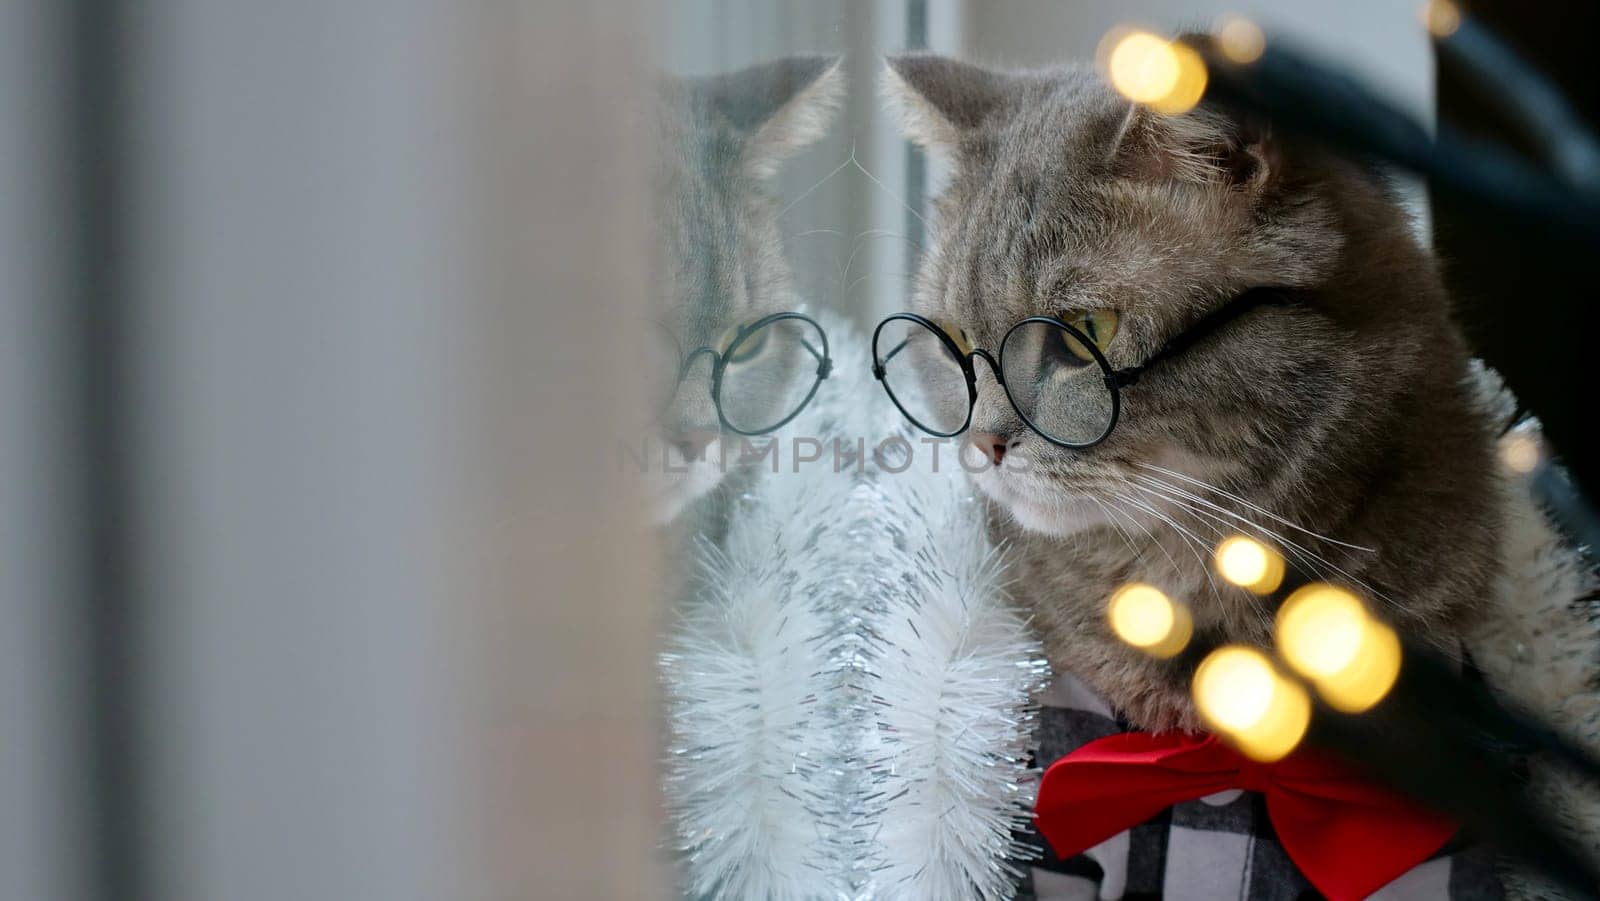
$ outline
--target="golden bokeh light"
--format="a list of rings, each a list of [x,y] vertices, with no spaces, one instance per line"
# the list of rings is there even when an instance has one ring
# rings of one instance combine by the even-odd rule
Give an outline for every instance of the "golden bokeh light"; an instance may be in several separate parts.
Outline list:
[[[1436,39],[1444,39],[1455,33],[1461,25],[1461,13],[1459,7],[1451,0],[1429,0],[1422,8],[1422,20],[1428,32]]]
[[[1335,709],[1348,714],[1359,714],[1371,709],[1386,697],[1398,679],[1402,657],[1401,646],[1397,635],[1392,628],[1380,622],[1369,620],[1367,635],[1362,652],[1355,659],[1352,666],[1333,677],[1316,680],[1317,691],[1326,703]]]
[[[1202,712],[1220,729],[1230,732],[1249,728],[1262,719],[1270,706],[1277,678],[1270,662],[1258,652],[1244,647],[1227,647],[1215,651],[1205,659],[1197,670],[1194,684],[1197,704]]]
[[[1278,645],[1285,658],[1295,670],[1312,679],[1332,676],[1350,666],[1360,652],[1369,619],[1363,603],[1347,591],[1330,585],[1319,583],[1297,590],[1284,604],[1277,615],[1276,630]]]
[[[1164,114],[1178,115],[1188,111],[1198,104],[1204,93],[1208,77],[1206,65],[1197,51],[1184,43],[1171,43],[1170,48],[1178,63],[1179,76],[1176,85],[1163,97],[1150,103],[1151,107]]]
[[[1217,570],[1227,581],[1260,595],[1272,594],[1281,585],[1285,574],[1285,564],[1283,558],[1276,551],[1253,539],[1242,535],[1234,535],[1221,542],[1216,548],[1214,559]]]
[[[1398,638],[1391,628],[1371,616],[1363,602],[1349,591],[1319,582],[1298,590],[1287,599],[1277,615],[1275,632],[1278,648],[1291,668],[1313,682],[1319,694],[1331,707],[1346,713],[1361,713],[1373,707],[1386,696],[1398,677],[1402,652]]]
[[[1310,721],[1310,700],[1303,687],[1279,673],[1267,655],[1255,649],[1232,644],[1215,650],[1202,661],[1194,676],[1192,691],[1197,708],[1210,728],[1224,736],[1244,754],[1259,762],[1273,762],[1290,754],[1303,738]]]
[[[1170,41],[1145,31],[1117,30],[1106,37],[1111,47],[1104,57],[1107,76],[1115,89],[1130,100],[1147,105],[1161,113],[1176,115],[1192,109],[1203,95],[1207,80],[1207,71],[1203,60],[1194,49],[1182,43]]]
[[[1252,63],[1261,57],[1265,49],[1265,36],[1261,28],[1254,23],[1241,17],[1229,16],[1222,20],[1215,31],[1218,49],[1230,61],[1243,65]]]
[[[1153,34],[1135,31],[1125,35],[1112,47],[1108,62],[1110,79],[1114,87],[1130,100],[1141,103],[1151,103],[1164,97],[1176,87],[1179,77],[1179,62],[1169,42]]]
[[[1499,450],[1499,455],[1503,465],[1513,472],[1524,475],[1533,472],[1542,461],[1543,453],[1538,440],[1530,434],[1518,433],[1509,436],[1502,441]]]
[[[1108,619],[1113,632],[1123,641],[1155,657],[1168,658],[1180,652],[1187,644],[1193,633],[1192,617],[1186,607],[1173,601],[1157,588],[1141,583],[1131,583],[1115,592],[1108,603]]]

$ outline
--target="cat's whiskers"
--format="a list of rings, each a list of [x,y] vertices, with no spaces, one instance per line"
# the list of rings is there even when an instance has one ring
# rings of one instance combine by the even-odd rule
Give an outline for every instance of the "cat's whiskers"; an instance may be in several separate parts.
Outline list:
[[[904,279],[909,277],[910,274],[902,271],[890,271],[870,272],[859,276],[843,288],[843,296],[849,298],[849,292],[855,289],[855,287],[869,279],[875,277],[887,277]]]
[[[1182,570],[1165,546],[1135,517],[1119,505],[1115,497],[1109,497],[1104,500],[1109,503],[1108,509],[1114,513],[1123,517],[1132,525],[1145,535],[1151,545],[1155,546],[1167,560],[1175,573],[1181,574]],[[1099,498],[1092,498],[1099,504]],[[1135,556],[1143,556],[1136,551]]]
[[[1320,569],[1319,565],[1369,591],[1374,591],[1365,582],[1309,548],[1290,539],[1286,536],[1170,483],[1147,476],[1139,476],[1141,480],[1194,502],[1209,507],[1248,525],[1266,537],[1288,550],[1319,578],[1325,575]],[[1181,503],[1178,499],[1173,499],[1173,503]]]
[[[1112,527],[1122,538],[1132,555],[1137,558],[1142,555],[1134,543],[1130,534],[1123,529],[1116,521],[1109,507],[1097,497],[1089,496],[1088,498],[1105,516]]]
[[[854,165],[858,170],[894,200],[907,212],[920,222],[926,231],[928,224],[923,216],[896,194],[885,184],[862,165],[856,158],[856,149],[852,145],[851,157],[847,162]]]
[[[923,250],[922,245],[910,236],[884,228],[865,229],[856,236],[857,241],[863,238],[878,238],[883,237],[896,238],[905,242],[912,250]]]
[[[855,162],[855,150],[853,146],[849,158],[840,164],[821,179],[792,200],[778,212],[777,218],[781,220],[787,213],[792,208]]]
[[[1210,547],[1192,532],[1185,528],[1168,515],[1153,506],[1138,498],[1113,490],[1112,494],[1132,506],[1157,518],[1174,530],[1185,540],[1185,545],[1195,557],[1210,582],[1213,594],[1220,596],[1209,568],[1202,553],[1209,557]]]
[[[851,290],[864,279],[877,275],[893,276],[909,280],[912,274],[904,271],[871,273],[864,275],[853,281],[849,281],[849,273],[858,255],[866,246],[865,238],[894,237],[904,240],[915,250],[921,250],[920,245],[905,236],[886,229],[869,229],[857,234],[852,243],[852,248],[844,266],[839,273],[840,296],[848,299]]]
[[[1149,494],[1155,493],[1144,486],[1123,477],[1118,477],[1117,481],[1122,487],[1137,490]],[[1196,521],[1195,525],[1206,528],[1218,537],[1222,537],[1223,533],[1209,523]],[[1182,504],[1177,505],[1187,512],[1196,512]]]
[[[921,214],[860,163],[858,159],[856,146],[852,145],[848,158],[807,189],[799,194],[779,211],[778,218],[782,219],[794,206],[816,191],[844,170],[853,166],[911,215],[927,229],[928,224]]]
[[[1135,464],[1212,492],[1228,500],[1235,502],[1280,524],[1328,543],[1369,553],[1377,553],[1377,549],[1342,541],[1306,528],[1224,489],[1186,474],[1145,462],[1139,462]]]
[[[1153,490],[1145,486],[1130,483],[1130,486],[1157,498],[1173,504],[1191,515],[1203,517],[1218,523],[1232,531],[1238,531],[1230,522],[1191,505],[1182,500]],[[1261,605],[1246,603],[1245,608],[1252,614],[1266,631],[1270,632],[1272,627],[1272,619]],[[1299,551],[1291,551],[1304,563],[1308,564],[1308,568],[1314,569],[1315,563],[1306,559]],[[1245,519],[1244,521],[1249,525],[1270,535],[1275,534]],[[1215,530],[1220,538],[1223,533],[1219,530]]]
[[[841,297],[847,297],[849,288],[849,273],[858,254],[864,245],[857,240],[852,242],[851,251],[839,273],[839,288]]]
[[[1193,505],[1199,504],[1212,509],[1234,521],[1241,523],[1273,542],[1282,546],[1314,575],[1321,576],[1320,564],[1326,563],[1325,559],[1269,528],[1201,497],[1165,482],[1141,476],[1135,476],[1148,484],[1132,486],[1178,506],[1195,516],[1202,516],[1237,530],[1236,526],[1212,513],[1208,513]],[[1151,484],[1166,491],[1156,491]],[[1168,495],[1167,490],[1176,496]]]
[[[1146,476],[1139,476],[1141,480],[1179,494],[1195,502],[1211,507],[1248,525],[1292,553],[1316,578],[1326,578],[1323,567],[1374,597],[1397,609],[1403,609],[1398,602],[1378,591],[1365,581],[1317,553],[1257,523],[1165,481]],[[1277,521],[1293,526],[1285,520],[1248,502],[1235,498],[1220,490],[1212,488],[1220,494],[1261,512]],[[1371,549],[1325,538],[1340,546],[1367,551]],[[1193,512],[1199,512],[1175,498],[1168,498],[1171,502],[1185,506]],[[1294,527],[1307,534],[1318,535],[1310,530]],[[1151,489],[1145,488],[1148,493],[1153,493]]]
[[[1172,528],[1184,539],[1185,544],[1195,556],[1196,561],[1200,568],[1206,575],[1213,596],[1218,602],[1217,608],[1222,614],[1224,626],[1230,633],[1236,632],[1235,615],[1232,606],[1222,602],[1222,597],[1211,574],[1210,569],[1197,549],[1198,540],[1180,526],[1171,518],[1151,505],[1124,494],[1116,493],[1117,498],[1159,519]],[[1164,547],[1160,541],[1156,540],[1157,547]]]

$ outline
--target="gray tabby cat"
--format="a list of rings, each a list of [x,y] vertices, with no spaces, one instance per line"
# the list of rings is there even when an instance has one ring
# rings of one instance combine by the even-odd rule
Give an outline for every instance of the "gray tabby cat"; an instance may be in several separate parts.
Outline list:
[[[1204,108],[1173,118],[1129,106],[1085,66],[1007,74],[924,54],[890,59],[887,88],[903,110],[911,139],[952,159],[953,179],[935,205],[940,224],[916,282],[914,307],[969,345],[995,352],[1008,328],[1025,317],[1050,314],[1085,327],[1115,370],[1142,364],[1167,341],[1249,288],[1287,289],[1293,302],[1254,308],[1149,370],[1121,393],[1121,419],[1104,443],[1078,451],[1054,445],[1023,425],[983,361],[977,361],[979,395],[964,449],[997,463],[974,477],[992,506],[992,532],[1013,546],[1014,591],[1034,615],[1053,665],[1081,676],[1140,728],[1200,728],[1184,676],[1115,639],[1106,623],[1104,602],[1116,587],[1136,579],[1190,602],[1198,629],[1263,647],[1269,643],[1270,615],[1259,599],[1210,575],[1210,548],[1235,531],[1266,537],[1326,577],[1359,585],[1404,633],[1456,656],[1499,570],[1500,489],[1493,454],[1495,427],[1472,398],[1468,351],[1432,260],[1385,181],[1369,170],[1240,124]]]
[[[647,473],[659,522],[677,518],[691,503],[711,493],[738,465],[739,446],[738,435],[723,436],[711,392],[711,356],[698,355],[673,394],[671,382],[681,358],[704,346],[723,352],[736,329],[771,313],[797,309],[800,304],[784,254],[778,223],[778,202],[766,185],[784,160],[824,134],[844,86],[838,58],[808,55],[791,57],[712,77],[672,79],[662,89],[657,204],[661,238],[655,281],[662,348],[651,348],[636,362],[648,368],[647,377],[659,380],[664,411],[648,449]]]

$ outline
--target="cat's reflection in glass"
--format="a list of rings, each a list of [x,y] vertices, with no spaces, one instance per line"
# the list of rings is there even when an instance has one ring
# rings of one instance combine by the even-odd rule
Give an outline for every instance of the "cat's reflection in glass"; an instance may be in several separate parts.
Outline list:
[[[645,330],[649,345],[633,356],[642,378],[650,382],[657,417],[643,442],[653,518],[662,523],[678,520],[694,507],[704,531],[715,531],[723,518],[718,504],[752,468],[742,463],[753,443],[783,426],[801,412],[831,368],[827,338],[819,324],[801,311],[806,301],[796,292],[778,226],[781,206],[769,183],[787,158],[825,133],[844,85],[837,58],[809,55],[789,57],[716,76],[667,79],[659,94],[660,145],[656,178],[659,249],[656,265],[656,327]]]

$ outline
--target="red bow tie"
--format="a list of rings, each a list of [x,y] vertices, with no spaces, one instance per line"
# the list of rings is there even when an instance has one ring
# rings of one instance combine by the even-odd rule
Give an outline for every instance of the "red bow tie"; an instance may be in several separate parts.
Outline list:
[[[1043,776],[1034,813],[1040,830],[1063,860],[1082,852],[1176,804],[1230,789],[1244,789],[1265,794],[1267,811],[1282,847],[1311,883],[1332,901],[1365,898],[1438,851],[1455,832],[1455,825],[1398,794],[1359,776],[1336,757],[1306,748],[1273,765],[1256,764],[1209,735],[1123,733],[1090,742],[1052,764]]]

